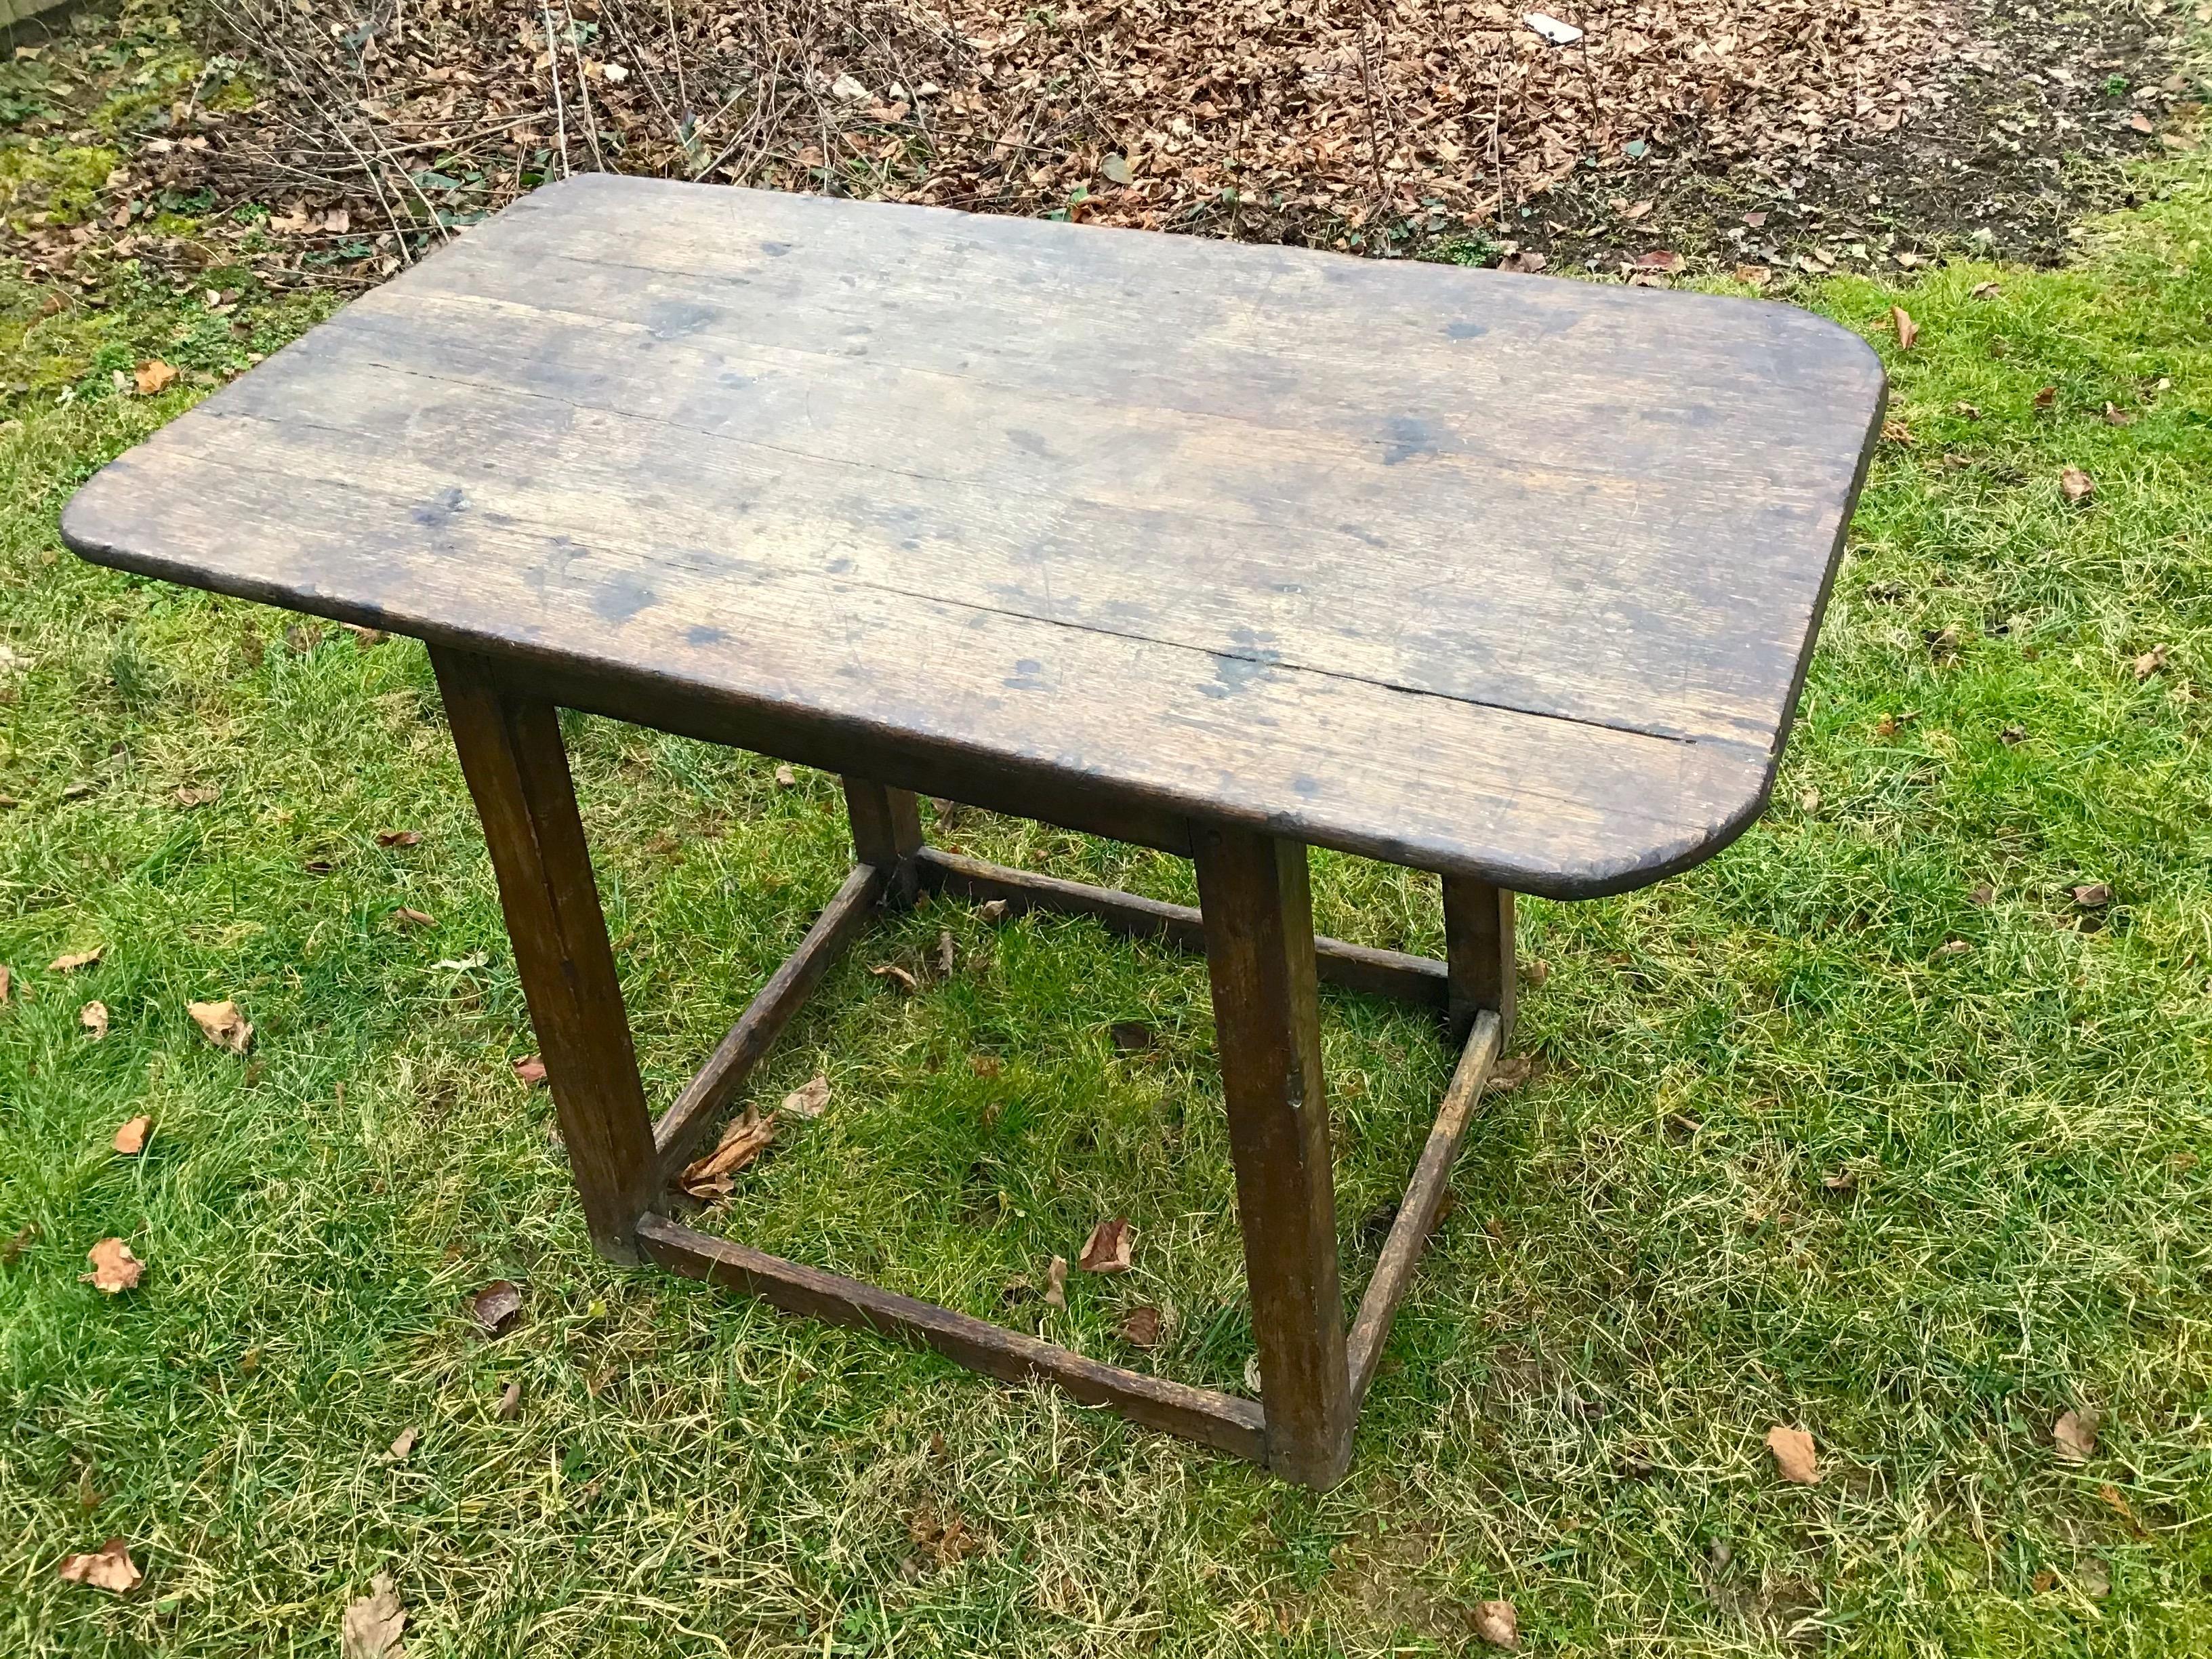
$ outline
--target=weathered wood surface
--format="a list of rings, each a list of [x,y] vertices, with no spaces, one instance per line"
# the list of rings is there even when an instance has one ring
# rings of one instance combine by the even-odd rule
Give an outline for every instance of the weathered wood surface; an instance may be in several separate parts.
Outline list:
[[[1350,1395],[1335,1223],[1330,1139],[1322,1064],[1307,848],[1298,843],[1229,827],[1201,830],[1194,848],[1219,1060],[1254,1331],[1266,1410],[1267,1467],[1288,1479],[1325,1490],[1345,1473],[1356,1409]]]
[[[1461,1140],[1503,1045],[1504,1026],[1497,1012],[1486,1009],[1476,1016],[1451,1080],[1346,1339],[1352,1407],[1356,1413],[1370,1384],[1395,1315],[1411,1285],[1413,1273],[1449,1194],[1450,1170]]]
[[[633,1223],[659,1188],[654,1137],[555,707],[504,684],[477,659],[435,651],[432,659],[464,772],[482,820],[521,981],[587,1224],[597,1248],[616,1260],[635,1261]]]
[[[1089,916],[1124,936],[1158,939],[1187,950],[1205,950],[1205,925],[1199,908],[1026,872],[925,846],[915,857],[915,866],[922,887],[980,901],[1002,901],[1012,913],[1030,910]],[[1317,935],[1315,943],[1318,978],[1343,988],[1425,1005],[1448,1006],[1450,977],[1447,963],[1410,953],[1361,945]]]
[[[855,866],[790,957],[770,975],[704,1066],[653,1127],[660,1180],[664,1184],[676,1176],[690,1159],[699,1140],[731,1103],[792,1018],[855,937],[866,927],[890,878],[884,867],[870,863]]]
[[[1080,1401],[1109,1407],[1140,1424],[1183,1436],[1255,1462],[1266,1461],[1265,1419],[1260,1404],[1090,1359],[1070,1350],[942,1307],[772,1255],[647,1214],[638,1222],[637,1237],[648,1255],[675,1273],[761,1297],[785,1311],[878,1332],[933,1348],[963,1366],[1010,1381],[1041,1380],[1053,1383]]]
[[[1876,359],[1843,330],[1785,307],[916,209],[591,174],[538,192],[343,313],[105,471],[68,507],[65,538],[97,561],[727,708],[740,720],[904,743],[978,772],[1091,783],[1152,811],[1228,822],[1547,894],[1634,886],[1711,853],[1762,805],[1883,399]]]

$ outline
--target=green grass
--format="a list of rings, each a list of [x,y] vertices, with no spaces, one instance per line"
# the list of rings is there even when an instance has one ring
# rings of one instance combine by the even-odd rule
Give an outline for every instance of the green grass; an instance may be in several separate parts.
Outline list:
[[[484,858],[420,649],[83,567],[58,548],[54,517],[74,483],[198,395],[112,396],[112,372],[154,354],[219,379],[321,311],[252,294],[234,319],[124,270],[95,308],[16,278],[0,286],[9,406],[0,449],[1,793],[0,951],[17,988],[0,1013],[0,1236],[24,1238],[0,1285],[0,1653],[329,1653],[344,1602],[388,1570],[413,1612],[410,1654],[1367,1654],[1465,1651],[1475,1601],[1510,1595],[1534,1653],[2212,1654],[2212,874],[2205,674],[2212,659],[2212,191],[2194,163],[2060,272],[1947,268],[1902,292],[1841,280],[1799,295],[1882,343],[1908,433],[1879,453],[1771,816],[1711,865],[1636,896],[1525,909],[1522,1046],[1545,1066],[1486,1107],[1339,1491],[1319,1498],[1038,1391],[1000,1389],[926,1358],[593,1256],[538,1092],[509,1070],[532,1046]],[[1237,1387],[1250,1351],[1201,968],[1070,921],[988,926],[940,903],[872,936],[825,983],[756,1091],[769,1102],[821,1068],[836,1094],[702,1224],[1188,1380]],[[834,781],[598,721],[570,732],[648,1079],[665,1098],[834,890],[847,858]],[[1324,1009],[1347,1261],[1358,1286],[1449,1064],[1423,1020],[1335,995]],[[1430,880],[1337,857],[1316,859],[1322,926],[1357,940],[1434,951],[1439,930]],[[1185,866],[1076,837],[975,816],[936,831],[968,851],[1187,899]],[[1007,1292],[1115,1212],[1139,1229],[1133,1274],[1073,1282],[1064,1313]],[[124,1535],[148,1579],[127,1599],[58,1583],[57,1561]],[[1814,1490],[1778,1485],[1760,1443],[1777,1421],[1810,1427],[1828,1473]],[[88,1245],[113,1234],[148,1262],[141,1288],[112,1299],[79,1281]],[[184,1004],[232,996],[258,1026],[248,1060],[200,1041]],[[527,1287],[519,1328],[488,1342],[462,1299],[498,1277]],[[2051,1424],[2075,1404],[2100,1411],[2102,1445],[2086,1468],[2055,1460]],[[868,967],[930,956],[950,929],[957,970],[909,998]],[[1168,1340],[1147,1358],[1117,1334],[1134,1304],[1168,1310]],[[139,1160],[106,1150],[116,1125],[147,1111],[158,1127]],[[1909,354],[1881,332],[1894,302],[1921,325]],[[65,977],[44,964],[99,944],[100,963]],[[2096,478],[2086,507],[2060,493],[2068,465]],[[1158,1041],[1124,1054],[1109,1030],[1131,1020]],[[112,1030],[93,1041],[77,1012],[96,997]]]

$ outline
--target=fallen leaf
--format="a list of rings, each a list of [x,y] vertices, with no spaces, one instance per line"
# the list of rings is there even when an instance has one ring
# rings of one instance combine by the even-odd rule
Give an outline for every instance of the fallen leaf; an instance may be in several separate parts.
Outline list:
[[[523,1293],[519,1286],[504,1279],[486,1285],[469,1297],[468,1307],[472,1316],[485,1333],[496,1336],[509,1328],[520,1312],[523,1304]]]
[[[1679,273],[1686,268],[1686,261],[1680,253],[1672,250],[1659,249],[1649,251],[1640,255],[1632,262],[1635,269],[1671,275]]]
[[[2085,909],[2098,909],[2107,906],[2112,901],[2112,890],[2109,884],[2100,882],[2076,885],[2070,890],[2072,897],[2077,905]]]
[[[12,980],[12,971],[6,964],[0,964],[0,1005],[5,1005],[9,1000]]]
[[[1954,938],[1946,940],[1934,953],[1938,957],[1954,957],[1971,953],[1973,948],[1972,945],[1966,940]]]
[[[978,915],[985,922],[994,923],[1003,919],[1008,913],[1010,908],[1008,901],[1002,899],[995,899],[986,902],[979,908]]]
[[[436,925],[434,917],[421,910],[407,907],[397,907],[391,912],[392,918],[404,927],[433,927]]]
[[[82,1282],[90,1283],[110,1296],[135,1287],[139,1282],[144,1265],[121,1239],[112,1237],[99,1241],[87,1254],[87,1259],[93,1263],[94,1272],[80,1276]]]
[[[1735,265],[1733,273],[1735,280],[1753,287],[1765,287],[1772,278],[1772,270],[1768,266],[1746,264]]]
[[[2087,1463],[2097,1451],[2099,1414],[2093,1407],[2081,1407],[2065,1412],[2057,1419],[2052,1433],[2054,1449],[2060,1460],[2075,1464]]]
[[[343,1617],[341,1638],[341,1659],[402,1659],[401,1637],[409,1615],[404,1608],[392,1577],[380,1573],[373,1577],[371,1595],[349,1602]]]
[[[38,1237],[38,1229],[34,1224],[27,1224],[8,1240],[4,1246],[0,1246],[0,1264],[12,1266]]]
[[[868,970],[872,975],[890,979],[909,994],[919,990],[919,981],[912,972],[902,966],[893,963],[883,963],[873,966]]]
[[[1123,1053],[1136,1053],[1152,1048],[1155,1042],[1155,1034],[1149,1025],[1139,1021],[1116,1021],[1109,1028],[1109,1037],[1115,1049]]]
[[[119,1127],[113,1136],[112,1147],[117,1153],[127,1156],[137,1156],[143,1152],[149,1138],[152,1123],[151,1115],[143,1115],[131,1119]]]
[[[2060,480],[2062,491],[2068,501],[2078,505],[2088,501],[2094,494],[2094,482],[2087,472],[2076,467],[2069,466],[2062,471]]]
[[[1133,1259],[1133,1231],[1127,1218],[1117,1217],[1101,1221],[1094,1227],[1078,1256],[1076,1266],[1088,1273],[1108,1274],[1128,1271]]]
[[[987,1054],[974,1054],[969,1057],[969,1066],[972,1073],[978,1077],[989,1078],[1000,1075],[1003,1068],[1003,1062],[998,1056]]]
[[[1129,162],[1120,154],[1109,154],[1103,158],[1099,171],[1109,181],[1117,185],[1127,186],[1132,182],[1133,175]]]
[[[1881,435],[1884,441],[1910,446],[1914,441],[1907,422],[1900,416],[1888,416],[1883,422]]]
[[[2008,746],[2014,746],[2026,739],[2027,733],[2023,726],[2011,725],[2002,729],[1999,733],[2000,741]]]
[[[392,830],[378,833],[375,839],[380,847],[389,848],[410,848],[419,844],[422,838],[421,832],[410,830]]]
[[[791,788],[796,787],[797,780],[794,769],[790,765],[780,765],[775,769],[774,781],[778,788]]]
[[[2113,1484],[2106,1483],[2100,1487],[2099,1494],[2100,1499],[2124,1520],[2131,1532],[2139,1538],[2148,1537],[2148,1530],[2136,1516],[2123,1493]]]
[[[1768,216],[1766,210],[1753,210],[1744,213],[1741,216],[1742,222],[1747,227],[1754,228],[1762,228],[1766,222]]]
[[[1978,406],[1970,402],[1960,401],[1954,404],[1954,412],[1970,421],[1979,421],[1983,416],[1983,412]]]
[[[2111,1583],[2108,1571],[2101,1562],[2090,1561],[2082,1563],[2077,1571],[2077,1583],[2082,1592],[2093,1599],[2102,1599],[2110,1595]]]
[[[2103,409],[2103,417],[2107,424],[2116,427],[2124,427],[2131,424],[2136,417],[2133,412],[2122,410],[2108,400]]]
[[[1960,653],[1960,630],[1954,624],[1923,635],[1932,659],[1939,666],[1955,661]]]
[[[383,630],[356,623],[348,623],[340,624],[353,636],[362,648],[368,648],[382,643],[389,635]]]
[[[681,1189],[696,1199],[726,1195],[732,1189],[731,1177],[750,1165],[775,1140],[777,1127],[775,1112],[763,1116],[749,1104],[742,1115],[726,1127],[714,1150],[685,1167],[678,1179]]]
[[[109,1013],[105,1003],[94,1000],[83,1005],[80,1011],[80,1024],[91,1033],[94,1041],[104,1038],[109,1029]]]
[[[1475,1633],[1487,1645],[1506,1650],[1518,1650],[1517,1608],[1510,1600],[1493,1599],[1480,1601],[1475,1608],[1473,1621]]]
[[[526,1087],[538,1086],[546,1081],[547,1071],[543,1060],[534,1054],[513,1061],[512,1069],[518,1080]]]
[[[522,1386],[519,1381],[510,1381],[507,1385],[495,1408],[495,1416],[501,1421],[512,1421],[520,1416],[522,1399]]]
[[[220,797],[220,790],[213,787],[180,786],[174,793],[173,798],[179,806],[189,810],[209,804]]]
[[[104,951],[104,945],[98,945],[87,951],[58,957],[49,965],[50,972],[70,973],[100,962]]]
[[[142,395],[155,395],[166,389],[178,379],[179,372],[173,366],[161,359],[152,359],[138,364],[135,370],[136,390]]]
[[[210,1042],[238,1055],[246,1053],[254,1031],[234,1000],[227,1000],[216,1003],[188,1002],[187,1012]]]
[[[1527,1052],[1516,1052],[1504,1056],[1494,1063],[1486,1084],[1486,1091],[1492,1094],[1509,1092],[1528,1081],[1540,1069],[1537,1057]]]
[[[1805,1486],[1817,1485],[1821,1479],[1812,1437],[1803,1430],[1777,1425],[1769,1430],[1765,1439],[1778,1473],[1787,1481]]]
[[[1121,1322],[1121,1334],[1125,1340],[1139,1348],[1150,1350],[1158,1346],[1162,1334],[1162,1317],[1159,1309],[1149,1306],[1140,1306],[1132,1310]]]
[[[131,1559],[125,1539],[113,1536],[95,1552],[70,1555],[58,1565],[58,1576],[66,1582],[90,1586],[118,1594],[127,1593],[143,1581],[143,1573]]]
[[[1498,268],[1503,271],[1522,274],[1539,274],[1547,268],[1548,262],[1547,255],[1535,250],[1523,249],[1501,259]]]
[[[1919,326],[1903,307],[1893,306],[1891,310],[1891,319],[1900,350],[1910,350],[1917,342]]]
[[[810,1121],[819,1117],[830,1104],[830,1087],[826,1075],[818,1073],[800,1087],[788,1093],[782,1101],[777,1111]]]
[[[956,962],[956,946],[953,936],[950,930],[940,930],[937,943],[933,965],[939,979],[949,978],[954,971]]]
[[[1970,297],[1981,301],[1997,298],[2001,292],[2001,283],[1992,280],[1976,283],[1970,290]]]
[[[421,1437],[418,1426],[410,1425],[402,1430],[389,1446],[386,1461],[392,1463],[404,1462]]]
[[[2168,647],[2159,645],[2134,659],[2132,665],[2134,678],[2140,683],[2163,670],[2167,665]]]
[[[2154,125],[2146,114],[2140,111],[2135,111],[2129,116],[2126,125],[2130,130],[2140,134],[2150,134],[2155,131]]]
[[[1995,891],[1991,884],[1984,883],[1976,884],[1967,894],[1968,902],[1978,907],[1987,907],[1994,902]]]
[[[1066,1286],[1070,1266],[1065,1257],[1056,1255],[1051,1258],[1047,1274],[1047,1287],[1043,1298],[1048,1305],[1063,1309],[1066,1306]]]

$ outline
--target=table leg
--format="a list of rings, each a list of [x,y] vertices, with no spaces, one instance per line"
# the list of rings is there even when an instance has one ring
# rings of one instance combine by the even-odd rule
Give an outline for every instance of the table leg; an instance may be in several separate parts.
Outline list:
[[[895,908],[911,904],[916,894],[918,872],[913,860],[924,845],[916,797],[912,792],[892,788],[848,775],[842,780],[858,861],[884,870],[887,876],[884,902]]]
[[[1512,892],[1478,878],[1448,876],[1442,878],[1449,987],[1446,1022],[1453,1045],[1463,1045],[1479,1012],[1488,1009],[1499,1014],[1501,1046],[1510,1039],[1514,1019],[1516,979],[1515,897]]]
[[[1267,1464],[1284,1477],[1322,1489],[1340,1479],[1349,1461],[1353,1420],[1335,1230],[1329,1134],[1319,1043],[1316,962],[1306,850],[1303,844],[1241,830],[1198,825],[1194,851],[1253,1320],[1261,1376]]]
[[[520,978],[592,1238],[602,1253],[617,1261],[635,1261],[635,1226],[657,1186],[653,1134],[554,706],[501,682],[488,665],[465,654],[434,649],[431,655],[463,769],[483,823]]]

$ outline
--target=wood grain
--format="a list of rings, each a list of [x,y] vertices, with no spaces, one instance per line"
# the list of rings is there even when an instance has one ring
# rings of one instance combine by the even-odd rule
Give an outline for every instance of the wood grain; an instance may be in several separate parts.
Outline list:
[[[635,1261],[632,1224],[656,1191],[658,1171],[652,1126],[554,706],[508,684],[488,664],[440,651],[431,657],[463,769],[483,825],[520,977],[591,1236],[601,1252],[618,1261]]]
[[[1449,1172],[1462,1136],[1503,1044],[1503,1024],[1494,1011],[1477,1015],[1433,1126],[1357,1312],[1346,1341],[1352,1408],[1356,1413],[1372,1381],[1391,1323],[1410,1285],[1415,1267],[1449,1190]]]
[[[870,1330],[930,1347],[966,1367],[1009,1381],[1044,1380],[1088,1403],[1106,1407],[1139,1424],[1183,1436],[1256,1462],[1266,1459],[1262,1408],[1250,1401],[1192,1387],[1087,1358],[1066,1348],[957,1312],[693,1231],[653,1214],[638,1223],[638,1239],[650,1257],[673,1272],[763,1297],[785,1311]]]
[[[1209,975],[1254,1331],[1267,1415],[1267,1468],[1286,1478],[1323,1490],[1340,1478],[1348,1464],[1352,1424],[1334,1212],[1328,1115],[1322,1079],[1307,849],[1298,843],[1237,830],[1207,827],[1198,835],[1195,860],[1206,927]]]
[[[653,1127],[660,1185],[665,1185],[682,1170],[702,1135],[730,1103],[793,1016],[851,942],[873,919],[875,905],[890,879],[887,871],[866,863],[854,869],[799,945],[757,992],[703,1067]]]
[[[1883,398],[1879,367],[1851,336],[1790,308],[1257,247],[599,175],[540,191],[281,353],[103,473],[68,508],[64,533],[88,557],[607,681],[688,690],[741,714],[937,752],[971,769],[1084,782],[1164,817],[1197,816],[1561,896],[1632,886],[1716,851],[1762,805]]]

